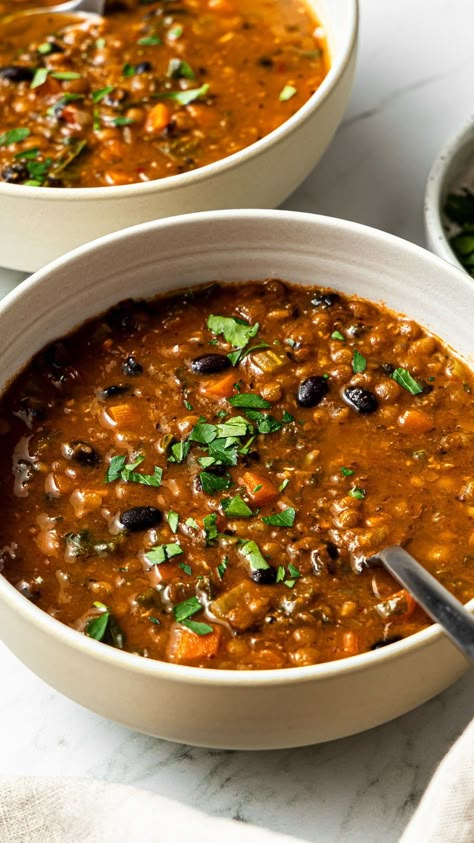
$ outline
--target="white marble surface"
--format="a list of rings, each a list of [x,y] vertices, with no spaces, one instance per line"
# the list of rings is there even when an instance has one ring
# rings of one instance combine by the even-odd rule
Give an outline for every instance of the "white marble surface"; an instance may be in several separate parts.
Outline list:
[[[237,753],[196,749],[157,741],[112,724],[66,700],[37,679],[0,645],[0,774],[45,774],[94,776],[111,781],[139,785],[218,815],[235,817],[319,843],[393,843],[398,839],[436,764],[473,714],[474,676],[470,674],[444,694],[405,717],[363,735],[319,747],[269,753]],[[472,106],[474,3],[462,0],[361,0],[361,36],[359,62],[354,91],[345,121],[319,167],[287,202],[285,207],[345,217],[385,229],[423,244],[422,206],[424,182],[429,165],[442,141],[467,115]],[[0,293],[5,293],[20,280],[19,274],[0,272]]]

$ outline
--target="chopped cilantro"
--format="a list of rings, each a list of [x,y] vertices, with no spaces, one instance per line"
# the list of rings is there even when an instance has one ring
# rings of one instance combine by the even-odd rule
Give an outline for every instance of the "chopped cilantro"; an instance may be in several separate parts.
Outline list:
[[[40,86],[45,83],[49,73],[49,70],[45,67],[40,67],[35,70],[33,77],[30,84],[30,88],[34,89]]]
[[[366,494],[366,490],[360,487],[355,486],[349,490],[349,495],[352,497],[359,500],[363,500],[365,498]]]
[[[156,625],[161,625],[161,621],[157,618],[153,616],[149,616],[149,618],[148,618],[150,622]]]
[[[180,38],[182,36],[183,32],[183,27],[179,24],[177,24],[170,28],[167,33],[167,37],[172,40],[176,40]]]
[[[145,553],[145,557],[149,563],[159,565],[167,561],[173,557],[182,554],[183,550],[177,542],[170,543],[158,545],[153,547]]]
[[[209,545],[214,540],[218,537],[217,520],[217,513],[212,513],[207,515],[203,519],[203,523],[206,536],[206,540]]]
[[[167,74],[168,78],[180,78],[195,79],[195,73],[187,62],[178,58],[171,58],[168,65]]]
[[[167,514],[167,520],[171,530],[175,534],[177,531],[179,520],[179,514],[171,509]]]
[[[354,373],[362,373],[366,370],[367,362],[365,357],[356,349],[354,349],[353,354],[352,367]]]
[[[341,332],[337,330],[336,330],[331,333],[331,339],[345,342],[345,338]]]
[[[153,35],[140,38],[137,43],[141,46],[154,46],[162,44],[160,38],[156,35]]]
[[[115,118],[111,121],[111,125],[115,127],[119,127],[131,125],[132,124],[136,122],[133,119],[122,116],[120,116]]]
[[[126,456],[121,455],[112,457],[108,467],[105,479],[106,482],[113,482],[119,479],[124,468],[126,463]]]
[[[193,428],[189,436],[189,440],[197,442],[201,444],[208,444],[216,438],[217,434],[217,426],[204,422],[198,422]]]
[[[179,566],[188,576],[192,576],[192,570],[191,566],[185,563],[181,562],[180,561]]]
[[[220,580],[222,580],[225,572],[227,568],[229,561],[227,556],[225,556],[217,567],[217,572]]]
[[[293,526],[295,520],[296,512],[293,507],[287,507],[279,512],[262,518],[262,521],[266,524],[271,526],[288,527]]]
[[[170,450],[171,454],[167,457],[169,462],[179,463],[183,463],[186,459],[190,449],[190,443],[187,441],[183,441],[171,445]]]
[[[422,393],[423,390],[420,384],[413,378],[408,370],[403,368],[396,368],[391,376],[397,383],[409,392],[414,395]]]
[[[285,423],[290,423],[294,421],[294,416],[290,414],[287,410],[284,410],[284,411],[282,415],[282,422]]]
[[[219,476],[206,471],[199,473],[199,478],[203,491],[207,494],[212,495],[219,491],[229,488],[232,482],[229,475]]]
[[[260,549],[255,541],[246,541],[240,549],[240,553],[246,558],[252,570],[261,570],[268,569],[270,566],[261,553]]]
[[[127,78],[132,76],[135,75],[135,66],[134,66],[129,63],[127,63],[123,66],[122,71],[122,75]]]
[[[256,424],[258,432],[261,434],[267,434],[275,432],[282,428],[282,422],[279,421],[272,416],[256,410],[245,409],[245,413],[249,418],[252,421]]]
[[[279,95],[279,102],[285,102],[292,98],[295,94],[296,96],[297,90],[294,86],[287,84],[282,90]]]
[[[200,98],[205,96],[208,92],[209,88],[209,84],[205,83],[199,88],[195,89],[191,89],[172,92],[163,92],[152,95],[156,98],[166,98],[171,99],[179,103],[180,105],[185,106]]]
[[[213,627],[208,624],[191,620],[185,620],[181,623],[193,632],[201,636],[203,636],[213,632]]]
[[[252,393],[241,393],[239,394],[228,398],[228,402],[234,407],[245,408],[251,408],[268,409],[271,407],[271,403],[259,395]]]
[[[192,529],[199,529],[199,526],[195,519],[191,517],[187,518],[185,522],[184,522],[186,526]]]
[[[242,349],[247,345],[251,337],[255,336],[259,329],[259,324],[255,323],[253,326],[244,320],[238,318],[215,315],[211,314],[207,320],[207,326],[212,333],[217,334],[223,334],[225,340],[235,348]]]
[[[51,77],[59,81],[70,81],[77,80],[81,78],[81,74],[76,72],[70,71],[60,71],[56,72],[51,72]]]
[[[278,490],[279,492],[283,492],[286,488],[288,485],[290,481],[288,478],[285,478],[280,485]]]
[[[342,466],[340,470],[343,476],[346,477],[351,476],[354,474],[354,470],[348,468],[344,466]]]
[[[114,86],[107,86],[96,91],[91,94],[92,102],[96,104],[98,103],[114,90]]]
[[[221,499],[221,506],[227,518],[247,518],[252,516],[253,512],[240,495],[236,495],[232,498]]]
[[[286,574],[284,566],[280,565],[277,570],[276,581],[277,583],[282,582],[283,582],[286,576]]]
[[[201,604],[197,597],[194,596],[174,606],[172,611],[176,621],[181,622],[191,617],[202,609]]]

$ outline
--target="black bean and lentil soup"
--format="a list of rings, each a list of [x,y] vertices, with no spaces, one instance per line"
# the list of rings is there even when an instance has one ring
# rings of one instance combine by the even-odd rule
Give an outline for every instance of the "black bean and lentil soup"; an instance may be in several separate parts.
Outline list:
[[[412,321],[356,296],[348,297],[325,288],[295,286],[271,279],[234,286],[214,284],[146,302],[129,300],[42,351],[8,389],[0,404],[0,499],[3,515],[0,530],[0,557],[4,575],[22,594],[58,620],[97,640],[149,658],[203,667],[238,669],[267,669],[315,664],[379,648],[424,628],[430,621],[412,599],[384,570],[367,567],[366,560],[386,545],[402,544],[464,602],[474,594],[474,437],[473,373],[439,341]]]
[[[90,187],[123,185],[176,175],[219,160],[259,140],[291,117],[315,92],[330,69],[324,34],[310,9],[300,0],[158,0],[150,2],[109,3],[105,17],[85,21],[72,14],[47,13],[8,18],[0,22],[0,179],[13,184],[53,187]]]

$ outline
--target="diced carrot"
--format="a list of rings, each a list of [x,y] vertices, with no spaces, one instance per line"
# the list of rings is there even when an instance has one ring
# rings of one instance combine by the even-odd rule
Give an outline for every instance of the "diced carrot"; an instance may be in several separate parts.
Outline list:
[[[169,640],[167,651],[167,657],[170,661],[184,664],[214,657],[218,651],[221,635],[221,630],[220,626],[214,626],[212,632],[201,636],[186,627],[178,625],[174,625]]]
[[[272,482],[262,475],[249,471],[244,474],[241,481],[246,487],[249,495],[253,503],[260,505],[268,503],[274,500],[278,495],[278,489],[274,486]]]
[[[399,416],[398,423],[402,429],[409,434],[421,435],[433,429],[434,423],[432,419],[423,410],[415,409],[409,409]]]
[[[132,429],[137,423],[138,419],[134,408],[133,408],[128,404],[119,404],[107,409],[108,414],[119,428],[124,429]]]
[[[230,397],[235,390],[236,375],[235,372],[231,372],[218,379],[207,380],[201,384],[200,391],[201,392],[208,397],[217,399]]]
[[[149,112],[146,119],[145,126],[146,131],[150,133],[157,134],[161,133],[166,128],[170,122],[171,117],[171,113],[168,107],[163,103],[157,103]]]

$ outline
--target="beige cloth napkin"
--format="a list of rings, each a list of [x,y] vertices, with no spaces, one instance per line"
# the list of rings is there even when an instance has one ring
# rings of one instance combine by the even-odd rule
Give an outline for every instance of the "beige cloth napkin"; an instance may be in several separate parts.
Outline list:
[[[287,843],[294,839],[271,831],[232,820],[212,817],[158,795],[130,787],[80,779],[38,778],[0,778],[0,843],[133,843],[173,843],[182,839],[190,843],[261,843]],[[400,843],[474,843],[474,720],[439,767]]]

